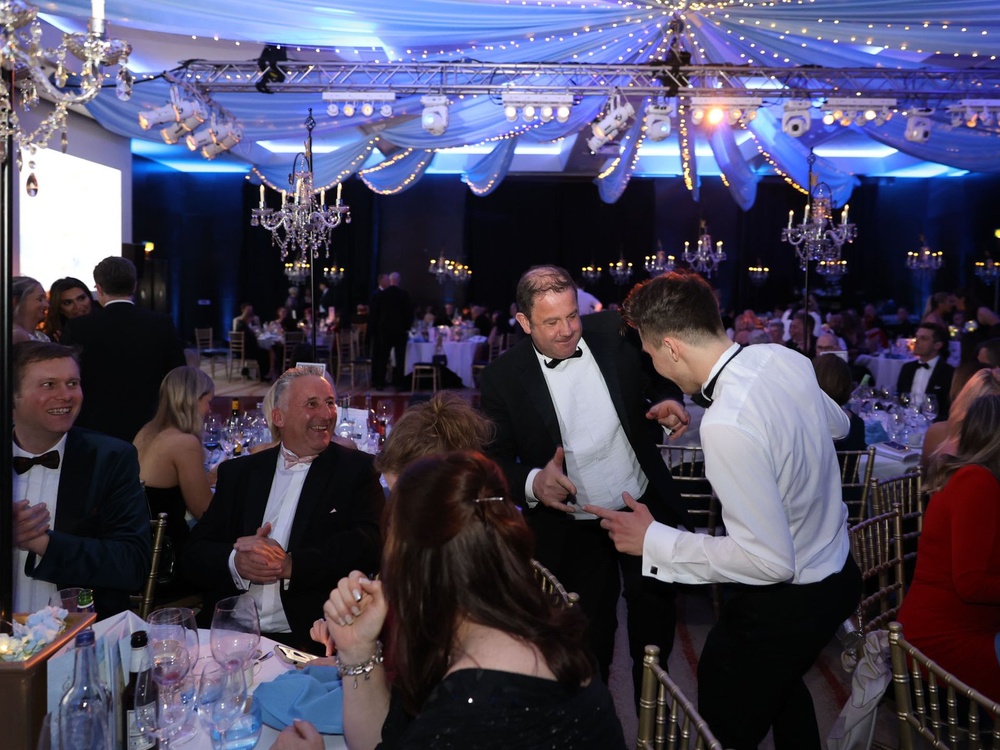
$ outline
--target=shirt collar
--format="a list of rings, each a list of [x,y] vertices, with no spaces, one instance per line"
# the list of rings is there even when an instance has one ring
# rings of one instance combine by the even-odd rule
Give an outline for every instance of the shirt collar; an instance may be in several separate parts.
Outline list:
[[[38,453],[32,453],[24,450],[17,444],[16,440],[12,441],[13,447],[13,456],[20,456],[32,458],[49,452],[55,449],[58,453],[60,458],[60,466],[62,465],[67,437],[65,433],[54,445]]]
[[[712,380],[715,376],[735,355],[738,350],[740,345],[735,342],[723,352],[710,371],[708,376],[699,389],[702,396],[705,396],[704,389]]]
[[[560,368],[558,367],[564,363],[560,362],[555,368],[550,368],[546,366],[546,362],[550,361],[552,358],[542,354],[534,345],[532,341],[532,348],[540,365],[542,366],[543,370],[552,371]],[[587,355],[590,351],[582,335],[577,346]]]

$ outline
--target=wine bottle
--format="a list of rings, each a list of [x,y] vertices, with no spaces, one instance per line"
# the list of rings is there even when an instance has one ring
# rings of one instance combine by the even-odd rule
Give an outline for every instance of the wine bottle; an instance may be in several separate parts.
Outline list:
[[[94,603],[93,590],[88,588],[82,588],[79,592],[77,598],[77,611],[83,615],[94,614],[96,612]]]
[[[149,750],[158,746],[155,738],[142,732],[137,725],[134,708],[136,686],[143,672],[149,669],[148,665],[143,663],[148,642],[148,637],[146,631],[136,631],[131,636],[131,656],[128,682],[123,691],[121,700],[122,712],[122,723],[120,735],[124,743],[124,750]]]

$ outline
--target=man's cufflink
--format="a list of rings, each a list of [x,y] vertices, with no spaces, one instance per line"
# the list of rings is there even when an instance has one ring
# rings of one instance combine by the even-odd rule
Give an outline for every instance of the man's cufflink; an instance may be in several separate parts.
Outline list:
[[[658,572],[658,567],[656,566],[651,566],[650,569],[650,575],[651,575],[655,576]]]
[[[674,430],[668,427],[663,427],[664,432],[667,437],[669,437],[673,434]]]

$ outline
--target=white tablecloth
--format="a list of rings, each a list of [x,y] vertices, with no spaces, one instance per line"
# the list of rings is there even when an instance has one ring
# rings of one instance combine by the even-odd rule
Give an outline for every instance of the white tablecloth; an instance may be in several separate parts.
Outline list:
[[[461,378],[465,386],[469,388],[475,387],[472,371],[472,366],[477,348],[480,344],[470,341],[446,342],[442,345],[442,353],[447,356],[448,363],[447,367]],[[437,352],[436,343],[410,341],[407,345],[404,373],[408,374],[412,372],[414,363],[423,362],[431,362],[433,357]]]

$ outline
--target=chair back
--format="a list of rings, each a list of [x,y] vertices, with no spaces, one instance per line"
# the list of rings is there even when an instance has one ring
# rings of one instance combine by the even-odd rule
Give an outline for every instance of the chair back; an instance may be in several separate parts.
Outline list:
[[[138,613],[141,618],[145,620],[152,609],[158,578],[159,568],[165,545],[165,538],[168,517],[166,513],[159,513],[156,518],[151,520],[152,542],[152,554],[151,567],[143,591]]]
[[[194,328],[196,348],[199,353],[213,348],[213,328]]]
[[[925,501],[922,489],[922,468],[916,467],[914,471],[881,481],[873,478],[869,492],[874,513],[880,515],[890,511],[895,504],[899,504],[902,510],[902,536],[904,556],[904,566],[908,582],[912,574],[916,559],[918,541],[922,529]]]
[[[296,353],[297,348],[304,342],[305,336],[304,332],[300,331],[286,331],[284,334],[284,351],[282,367],[282,373],[290,368],[295,361]]]
[[[245,332],[241,331],[232,331],[230,334],[230,351],[233,360],[241,360],[245,358]]]
[[[556,597],[569,607],[576,605],[579,601],[579,595],[572,592],[567,592],[565,588],[555,575],[537,560],[532,560],[535,576],[544,592]]]
[[[660,648],[654,645],[646,645],[645,651],[639,709],[637,743],[638,750],[680,750],[723,750],[723,746],[716,738],[691,701],[671,679],[659,663]]]
[[[698,528],[705,531],[710,535],[715,536],[717,531],[719,514],[719,506],[718,499],[705,474],[704,453],[700,446],[682,446],[667,444],[659,446],[661,454],[677,485],[680,497],[689,514],[698,522]]]
[[[843,499],[848,508],[848,524],[852,526],[869,516],[868,509],[868,499],[876,451],[874,445],[862,451],[837,451],[838,462],[840,466],[843,495]],[[862,456],[867,457],[862,471]]]
[[[850,528],[849,533],[852,554],[861,572],[863,584],[862,595],[857,611],[856,631],[861,637],[852,645],[855,651],[860,648],[863,637],[872,631],[885,628],[895,618],[904,596],[904,579],[902,533],[902,507],[898,504],[889,512],[865,520]]]
[[[901,750],[913,750],[926,746],[924,741],[944,750],[959,748],[974,750],[1000,747],[1000,706],[941,667],[905,639],[900,623],[892,621],[889,625],[889,643]]]

